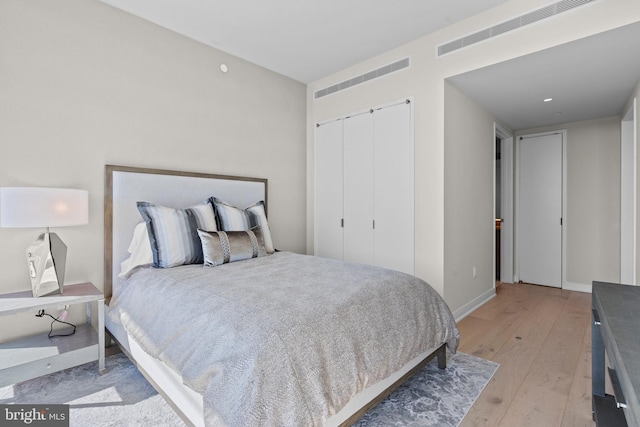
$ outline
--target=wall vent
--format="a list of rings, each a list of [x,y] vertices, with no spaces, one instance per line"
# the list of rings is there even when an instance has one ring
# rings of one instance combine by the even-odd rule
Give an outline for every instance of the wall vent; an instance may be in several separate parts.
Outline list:
[[[562,0],[516,17],[488,28],[476,32],[461,38],[448,42],[437,47],[437,57],[441,56],[482,41],[551,17],[591,2],[597,0]]]
[[[374,79],[399,70],[409,67],[410,63],[410,58],[408,57],[363,74],[314,92],[314,98],[317,99],[322,97],[357,85]]]

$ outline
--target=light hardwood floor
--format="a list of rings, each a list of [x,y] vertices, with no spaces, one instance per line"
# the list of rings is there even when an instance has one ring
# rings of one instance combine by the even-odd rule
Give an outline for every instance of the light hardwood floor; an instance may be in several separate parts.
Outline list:
[[[498,284],[496,297],[459,322],[461,337],[460,351],[500,363],[499,369],[462,422],[461,427],[479,426],[504,427],[538,426],[553,427],[594,426],[591,413],[591,294],[561,290],[554,288],[524,284]]]

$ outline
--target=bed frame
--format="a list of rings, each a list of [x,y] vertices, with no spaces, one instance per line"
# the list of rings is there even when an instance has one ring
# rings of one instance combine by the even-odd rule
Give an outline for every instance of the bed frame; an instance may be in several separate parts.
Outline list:
[[[120,264],[128,257],[127,249],[135,227],[142,220],[136,208],[136,201],[146,201],[173,207],[187,207],[201,202],[214,195],[239,207],[245,207],[263,199],[267,210],[267,179],[120,166],[107,165],[105,171],[104,240],[105,244],[104,289],[107,306],[114,289],[119,285]],[[140,371],[176,412],[189,425],[204,426],[202,396],[182,384],[181,377],[160,361],[146,354],[118,323],[112,322],[107,314],[105,321],[109,343],[112,339],[132,361]],[[434,358],[438,357],[438,366],[443,370],[446,366],[446,347],[442,344],[423,353],[407,363],[404,367],[387,378],[367,388],[357,395],[338,413],[329,418],[327,426],[350,426]]]

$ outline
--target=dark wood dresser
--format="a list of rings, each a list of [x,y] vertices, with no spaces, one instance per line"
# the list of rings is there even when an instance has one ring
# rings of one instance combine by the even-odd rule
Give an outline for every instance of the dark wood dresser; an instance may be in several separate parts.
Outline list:
[[[597,426],[621,426],[640,427],[640,402],[638,398],[640,390],[640,286],[633,286],[600,282],[593,282],[592,299],[593,318],[592,329],[592,386],[594,417]],[[609,374],[613,388],[613,395],[605,394],[605,352],[610,365]]]

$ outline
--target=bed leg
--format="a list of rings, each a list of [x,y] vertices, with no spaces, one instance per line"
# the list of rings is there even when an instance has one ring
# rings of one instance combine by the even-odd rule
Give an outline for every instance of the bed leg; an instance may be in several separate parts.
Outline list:
[[[444,345],[440,347],[440,348],[437,352],[438,367],[441,369],[446,369],[446,346]]]

